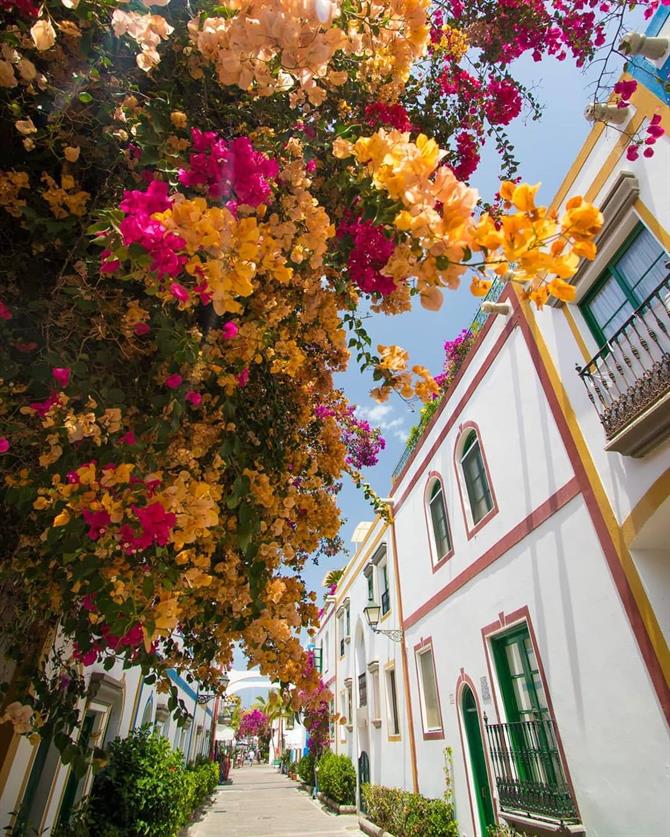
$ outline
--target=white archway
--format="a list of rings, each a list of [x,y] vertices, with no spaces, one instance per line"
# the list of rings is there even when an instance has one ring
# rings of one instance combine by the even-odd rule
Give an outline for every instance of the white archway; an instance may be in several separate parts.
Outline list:
[[[247,670],[241,671],[232,669],[227,672],[230,681],[226,689],[226,694],[231,695],[236,694],[245,689],[253,688],[258,689],[279,689],[279,684],[271,681],[257,670]]]

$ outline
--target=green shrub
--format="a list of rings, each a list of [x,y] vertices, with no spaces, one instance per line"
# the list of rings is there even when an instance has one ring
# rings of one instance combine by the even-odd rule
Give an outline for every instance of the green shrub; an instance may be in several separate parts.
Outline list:
[[[107,765],[95,778],[88,806],[92,837],[102,837],[104,828],[113,827],[129,837],[172,837],[193,810],[189,806],[194,794],[194,783],[187,779],[180,752],[173,750],[167,740],[145,728],[131,732],[125,740],[116,739],[109,747]]]
[[[331,752],[325,752],[317,764],[319,789],[327,796],[339,804],[355,805],[356,773],[354,767],[350,759],[343,755],[336,755]]]
[[[369,818],[377,825],[397,837],[458,837],[458,828],[451,805],[440,799],[430,799],[417,794],[382,786],[365,784],[361,790]]]
[[[191,806],[188,810],[187,817],[208,798],[215,789],[218,783],[219,773],[218,764],[208,760],[202,760],[186,769],[186,777],[192,777],[193,785],[193,789],[191,799]]]
[[[314,785],[314,773],[315,759],[313,754],[309,753],[298,761],[296,767],[297,772],[301,780],[308,785]]]

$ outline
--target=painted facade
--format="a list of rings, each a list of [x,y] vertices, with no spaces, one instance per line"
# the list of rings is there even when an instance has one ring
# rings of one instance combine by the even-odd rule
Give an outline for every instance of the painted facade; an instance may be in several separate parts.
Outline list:
[[[509,288],[501,297],[510,314],[488,317],[442,406],[394,479],[390,492],[391,526],[376,519],[347,566],[334,595],[328,597],[317,644],[324,643],[324,677],[347,724],[334,729],[334,749],[348,754],[372,782],[442,797],[448,772],[461,834],[485,836],[487,825],[505,821],[529,833],[553,833],[569,822],[572,832],[607,837],[663,837],[670,821],[669,755],[670,507],[670,142],[667,135],[655,146],[655,156],[628,162],[622,132],[597,123],[552,205],[560,213],[568,196],[580,194],[603,209],[605,220],[596,261],[579,267],[575,304],[533,310]],[[625,129],[635,130],[659,111],[670,131],[670,114],[662,90],[656,89],[641,58],[630,67],[639,83]],[[363,613],[367,604],[381,605],[379,561],[384,560],[391,605],[377,628],[403,629],[401,643],[372,631]],[[389,720],[389,669],[395,671],[398,735],[390,735]],[[670,32],[670,13],[664,9],[652,22],[652,35]]]
[[[81,707],[81,717],[85,719],[78,734],[102,747],[118,736],[122,738],[135,728],[149,723],[184,754],[185,762],[193,761],[197,756],[209,754],[212,741],[214,701],[198,704],[199,691],[196,684],[189,684],[174,671],[170,677],[192,718],[180,728],[172,718],[167,705],[168,695],[157,693],[155,687],[143,683],[139,669],[132,668],[124,670],[118,662],[109,672],[98,664],[87,667],[85,674],[88,686],[88,695]],[[21,810],[36,833],[49,832],[62,818],[67,819],[67,815],[89,791],[93,780],[91,770],[82,780],[77,780],[68,765],[62,764],[54,746],[32,745],[26,738],[13,735],[0,774],[0,828],[10,826],[14,819],[13,814]]]

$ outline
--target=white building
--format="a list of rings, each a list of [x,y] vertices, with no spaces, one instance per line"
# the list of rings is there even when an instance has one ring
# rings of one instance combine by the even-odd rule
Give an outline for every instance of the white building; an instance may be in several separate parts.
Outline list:
[[[214,701],[198,702],[204,700],[196,685],[187,683],[177,672],[170,672],[170,678],[191,717],[184,726],[178,727],[168,708],[168,695],[157,693],[155,687],[143,684],[139,668],[124,669],[118,661],[110,671],[105,671],[101,664],[89,665],[84,672],[89,691],[80,708],[83,723],[79,731],[79,740],[103,747],[118,736],[124,738],[134,728],[150,723],[181,752],[187,762],[209,753],[212,740],[213,711]],[[91,770],[81,779],[77,778],[69,765],[63,764],[54,745],[46,743],[31,744],[26,737],[13,735],[0,771],[0,829],[13,823],[13,813],[21,811],[30,827],[41,833],[66,820],[74,807],[90,790],[93,779]]]
[[[534,310],[507,288],[499,301],[509,303],[509,315],[486,318],[457,377],[433,419],[396,474],[391,490],[392,526],[374,521],[327,604],[317,642],[324,642],[323,673],[348,724],[335,731],[335,750],[347,753],[372,782],[442,797],[448,770],[461,834],[485,836],[487,825],[505,821],[528,833],[547,834],[571,823],[571,832],[608,837],[665,837],[670,821],[670,789],[668,785],[670,697],[670,286],[670,139],[658,140],[653,158],[625,159],[626,134],[598,122],[552,203],[560,213],[568,197],[579,194],[602,208],[605,218],[595,261],[583,264],[575,278],[577,304]],[[662,87],[650,81],[648,60],[636,57],[629,69],[640,83],[623,128],[634,132],[660,112],[669,131],[670,118]],[[372,632],[363,613],[369,599],[386,611],[378,629],[403,629],[401,642]],[[652,35],[670,30],[668,9],[652,20]],[[670,69],[667,57],[656,65]]]

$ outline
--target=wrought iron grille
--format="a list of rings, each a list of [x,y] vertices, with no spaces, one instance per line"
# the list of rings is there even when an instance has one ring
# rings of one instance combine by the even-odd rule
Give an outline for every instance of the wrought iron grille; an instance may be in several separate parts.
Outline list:
[[[668,275],[609,340],[602,349],[582,367],[577,367],[580,376],[586,387],[589,399],[596,408],[608,441],[670,390],[670,275]]]
[[[359,703],[359,707],[363,707],[367,706],[367,680],[366,675],[367,674],[363,673],[358,676]]]
[[[501,810],[522,812],[530,817],[559,819],[564,822],[579,822],[575,803],[568,785],[556,738],[554,723],[552,719],[530,720],[509,723],[489,724],[488,719],[484,716],[489,746]]]
[[[381,608],[382,616],[389,612],[390,608],[390,597],[389,592],[390,591],[386,590],[382,592],[381,599]]]

